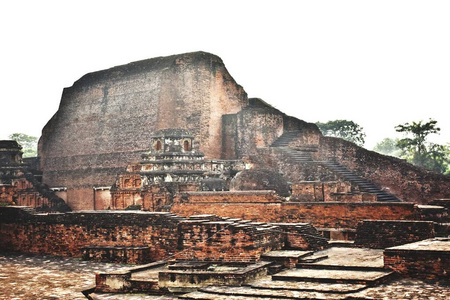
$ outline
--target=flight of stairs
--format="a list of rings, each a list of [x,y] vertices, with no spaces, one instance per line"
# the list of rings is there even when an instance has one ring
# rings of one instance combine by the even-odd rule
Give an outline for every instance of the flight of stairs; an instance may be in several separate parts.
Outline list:
[[[241,286],[213,286],[203,287],[194,292],[178,296],[179,299],[204,299],[233,299],[238,300],[251,299],[367,299],[363,293],[366,288],[379,285],[391,279],[395,272],[383,269],[381,251],[377,254],[370,254],[377,257],[371,263],[361,262],[357,259],[352,262],[351,257],[361,256],[360,252],[364,255],[367,250],[361,249],[329,249],[314,253],[309,253],[305,250],[303,254],[298,253],[298,263],[296,267],[284,269],[272,275],[257,279]],[[288,255],[283,254],[283,250],[276,251],[281,259],[286,259],[291,251],[286,251]],[[339,259],[347,254],[350,259]],[[270,255],[273,259],[275,255]]]
[[[300,130],[295,130],[297,131],[287,131],[283,133],[280,137],[271,144],[271,147],[288,147],[290,142],[294,139],[294,138],[299,136],[301,132]]]
[[[289,131],[285,132],[276,140],[272,143],[271,147],[275,147],[278,148],[291,158],[293,162],[301,164],[307,164],[316,163],[321,164],[329,169],[342,178],[350,182],[355,186],[357,186],[360,192],[376,194],[378,202],[402,202],[402,200],[391,194],[383,190],[370,181],[353,173],[344,166],[336,162],[332,161],[319,162],[312,159],[311,152],[317,151],[317,147],[311,146],[298,147],[296,148],[289,147],[290,142],[296,137],[300,135],[301,131],[297,130],[298,131]]]
[[[282,147],[284,148],[279,148],[289,156],[291,157],[294,162],[299,163],[312,163],[314,162],[311,156],[311,152],[309,151],[305,151],[297,150],[292,148]]]
[[[368,193],[377,194],[377,201],[382,202],[402,202],[402,200],[398,198],[394,195],[384,191],[370,181],[364,178],[357,175],[350,171],[344,166],[336,162],[332,161],[328,161],[323,163],[324,167],[325,166],[346,180],[357,186],[358,186],[359,191]]]

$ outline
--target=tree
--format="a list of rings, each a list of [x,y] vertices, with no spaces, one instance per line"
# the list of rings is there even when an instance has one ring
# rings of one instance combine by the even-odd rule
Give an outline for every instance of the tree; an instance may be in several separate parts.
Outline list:
[[[395,126],[396,131],[404,133],[406,137],[397,141],[397,145],[402,151],[401,157],[406,159],[407,161],[416,165],[424,167],[434,171],[444,173],[448,171],[448,166],[450,161],[449,152],[449,148],[450,147],[431,143],[427,143],[427,139],[430,134],[435,134],[440,132],[440,129],[437,125],[437,121],[431,119],[426,123],[422,121],[402,124]]]
[[[363,128],[359,125],[352,121],[344,120],[336,120],[332,121],[329,121],[325,123],[317,122],[316,123],[323,135],[328,136],[332,136],[344,139],[354,143],[360,146],[363,146],[365,142],[365,138],[366,134],[363,132]]]
[[[10,135],[9,134],[9,139],[17,141],[23,148],[22,149],[23,153],[23,157],[33,157],[37,156],[37,141],[38,141],[37,137],[31,136],[21,133],[14,133]]]
[[[377,143],[373,149],[375,151],[379,153],[396,157],[400,157],[401,155],[401,149],[397,147],[397,139],[386,138],[381,141],[382,142]]]

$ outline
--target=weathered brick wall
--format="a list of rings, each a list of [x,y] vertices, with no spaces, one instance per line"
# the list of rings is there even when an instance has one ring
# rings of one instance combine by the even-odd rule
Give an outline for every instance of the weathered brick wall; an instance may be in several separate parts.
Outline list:
[[[174,202],[177,203],[183,203],[187,202],[192,203],[257,203],[265,202],[270,203],[281,203],[283,198],[279,196],[273,191],[232,191],[230,192],[226,191],[221,192],[188,192],[175,195]]]
[[[16,189],[13,185],[0,185],[0,203],[9,204],[7,205],[13,204],[15,199]]]
[[[200,146],[200,150],[209,158],[219,158],[221,154],[222,132],[222,114],[235,114],[248,104],[246,92],[232,78],[219,57],[204,52],[198,52],[166,57],[154,58],[88,74],[79,79],[73,86],[64,90],[59,109],[44,128],[39,144],[39,152],[43,174],[43,181],[50,186],[64,186],[75,189],[87,187],[110,185],[114,182],[115,176],[123,170],[129,162],[137,160],[149,147],[150,136],[158,129],[171,128],[181,128],[189,130],[195,137]],[[92,203],[82,207],[82,203],[78,203],[76,208],[92,208]]]
[[[328,247],[328,243],[326,239],[322,237],[318,231],[311,224],[307,223],[273,223],[277,226],[285,233],[285,248],[288,249],[313,250],[320,250]]]
[[[318,145],[321,134],[320,131],[315,124],[306,122],[289,116],[266,103],[262,100],[257,98],[250,98],[248,106],[236,114],[223,116],[223,145],[223,149],[227,151],[222,153],[222,158],[244,157],[257,154],[257,148],[268,147],[282,135],[286,131],[297,131],[301,132],[297,138],[292,141],[291,146]]]
[[[131,263],[140,263],[170,258],[206,261],[237,262],[256,262],[266,252],[287,247],[291,249],[322,249],[326,244],[315,229],[309,224],[263,224],[240,220],[223,219],[215,215],[197,215],[188,219],[168,213],[112,211],[106,212],[83,211],[75,213],[37,214],[32,209],[21,207],[0,207],[0,251],[13,251],[75,257],[82,257],[102,261],[111,261]]]
[[[283,233],[280,231],[275,231],[268,229],[256,229],[256,227],[243,224],[233,224],[232,222],[220,221],[205,222],[200,220],[180,222],[179,231],[181,234],[178,241],[178,248],[179,252],[174,257],[181,260],[213,261],[228,262],[258,262],[262,254],[271,250],[277,250],[282,248],[284,244]]]
[[[358,224],[356,232],[355,244],[363,247],[376,248],[386,248],[431,238],[435,236],[434,223],[429,221],[402,221],[394,220],[396,221],[378,220],[365,220]]]
[[[331,194],[326,202],[345,202],[349,203],[358,202],[377,202],[377,196],[376,194],[366,193],[339,193],[335,194]]]
[[[237,114],[236,137],[236,153],[238,157],[244,157],[256,153],[257,148],[270,146],[283,132],[283,114],[279,111],[271,107],[258,103],[249,106]],[[252,100],[257,101],[259,99],[250,99],[250,103],[252,104]]]
[[[297,163],[293,161],[293,158],[280,148],[274,147],[268,147],[266,148],[261,148],[257,149],[257,154],[249,156],[249,160],[253,165],[254,168],[270,169],[276,172],[281,173],[286,180],[294,184],[306,181],[337,181],[338,177],[332,171],[318,163]]]
[[[178,235],[177,227],[179,220],[167,213],[103,212],[83,212],[77,213],[40,215],[30,214],[21,209],[12,207],[0,208],[0,250],[15,251],[27,253],[42,253],[63,256],[81,257],[82,248],[93,246],[122,246],[126,247],[141,246],[150,246],[150,260],[159,260],[167,257],[176,250]]]
[[[441,198],[450,197],[450,177],[423,169],[407,163],[403,160],[367,150],[345,140],[329,137],[322,137],[319,149],[316,159],[321,160],[333,158],[353,172],[370,180],[381,187],[387,189],[392,193],[405,201],[419,203],[426,203],[432,200]]]
[[[415,220],[417,217],[413,203],[317,203],[286,202],[282,203],[222,203],[218,202],[202,203],[191,203],[188,202],[176,203],[171,207],[171,212],[182,216],[186,216],[204,214],[215,214],[219,216],[236,218],[264,222],[287,223],[311,223],[313,226],[323,228],[356,228],[359,221],[370,219],[381,220]]]
[[[101,262],[111,262],[125,264],[142,264],[151,262],[151,258],[152,256],[149,247],[140,247],[132,246],[134,247],[106,246],[101,247],[97,246],[90,246],[82,249],[82,259],[87,260]]]
[[[448,270],[450,270],[450,258],[449,251],[436,251],[424,253],[422,252],[414,252],[390,251],[384,253],[384,260],[385,266],[405,276],[406,276],[428,280],[443,280],[448,282],[449,278]]]
[[[450,238],[436,238],[434,239],[429,239],[411,244],[404,245],[390,248],[384,250],[384,266],[404,276],[435,281],[441,281],[448,284],[450,277],[449,271],[450,269]]]
[[[300,182],[292,185],[292,194],[291,201],[308,202],[376,202],[376,196],[369,196],[361,194],[349,194],[351,191],[351,184],[347,182],[331,182],[310,181],[306,182]]]
[[[450,218],[448,212],[448,211],[445,207],[432,205],[417,205],[417,209],[420,220],[427,221],[432,221],[440,223],[446,223],[450,222]]]

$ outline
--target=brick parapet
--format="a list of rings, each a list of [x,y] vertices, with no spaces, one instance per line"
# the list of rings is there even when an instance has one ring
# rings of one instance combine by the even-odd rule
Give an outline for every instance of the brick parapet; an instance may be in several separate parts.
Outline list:
[[[358,203],[326,202],[305,203],[299,202],[265,203],[226,203],[222,202],[200,203],[175,203],[171,208],[171,212],[183,216],[203,214],[215,214],[225,217],[237,218],[256,221],[276,223],[281,222],[290,222],[295,223],[299,222],[310,223],[315,227],[328,228],[356,228],[359,221],[370,219],[399,220],[413,220],[417,219],[417,213],[414,207],[414,203],[382,203],[378,202]]]
[[[447,270],[450,270],[450,238],[435,238],[433,239],[428,239],[413,243],[385,249],[384,252],[384,264],[385,268],[390,269],[404,276],[423,279],[427,280],[448,282],[450,275]]]
[[[386,248],[422,240],[435,237],[435,223],[430,221],[419,221],[397,220],[364,220],[357,225],[356,233],[355,244],[362,247],[377,248]]]
[[[29,253],[43,253],[61,256],[81,257],[82,249],[89,246],[121,246],[125,247],[148,246],[150,250],[150,260],[157,260],[165,258],[176,251],[176,242],[178,238],[177,226],[181,219],[167,213],[127,212],[96,212],[90,211],[61,214],[34,214],[29,210],[13,207],[0,208],[0,223],[1,241],[0,245],[1,250],[17,251]]]
[[[235,191],[213,192],[189,192],[181,193],[174,198],[174,203],[240,203],[281,203],[284,199],[276,194],[274,191],[264,191]]]

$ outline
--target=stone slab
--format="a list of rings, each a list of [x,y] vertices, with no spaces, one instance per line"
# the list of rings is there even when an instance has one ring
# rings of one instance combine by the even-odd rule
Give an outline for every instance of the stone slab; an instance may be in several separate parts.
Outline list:
[[[316,262],[309,263],[313,265],[324,266],[360,267],[375,268],[383,268],[384,264],[383,259],[383,250],[379,249],[355,248],[338,247],[334,247],[321,251],[316,252],[313,256],[308,256],[308,259],[313,259],[316,257],[320,257],[327,256],[327,257]]]
[[[294,282],[286,281],[264,280],[259,280],[250,284],[251,287],[256,288],[263,288],[277,290],[290,290],[307,291],[311,291],[333,293],[346,293],[359,291],[366,288],[368,286],[364,284],[353,284],[331,283],[307,282]]]
[[[351,270],[316,269],[311,269],[303,268],[301,269],[289,269],[272,276],[272,280],[289,281],[303,281],[326,282],[349,283],[368,283],[372,284],[381,282],[393,273],[388,271],[373,271]]]
[[[446,251],[450,252],[450,238],[437,238],[433,239],[430,239],[402,245],[388,248],[385,250],[391,250],[414,251]]]
[[[299,258],[307,256],[313,253],[312,251],[289,250],[288,250],[276,250],[265,253],[261,256],[264,258]]]
[[[228,287],[212,286],[198,290],[201,292],[206,292],[212,294],[216,294],[216,296],[224,295],[230,297],[227,299],[241,299],[236,297],[249,297],[250,300],[253,297],[260,299],[328,299],[344,299],[348,296],[341,294],[327,294],[319,292],[311,291],[278,290],[266,289],[258,289],[247,287]]]

